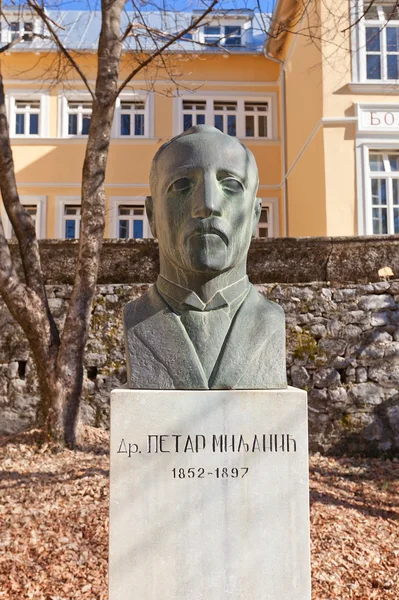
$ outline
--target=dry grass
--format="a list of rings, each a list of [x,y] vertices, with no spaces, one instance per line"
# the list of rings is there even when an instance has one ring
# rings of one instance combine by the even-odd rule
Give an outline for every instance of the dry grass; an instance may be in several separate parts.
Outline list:
[[[35,432],[11,440],[0,448],[2,471],[0,490],[0,600],[107,600],[108,467],[108,434],[100,430],[86,429],[85,446],[81,451],[53,454],[49,448],[37,446]],[[316,455],[311,458],[311,495],[313,600],[348,599],[398,600],[399,594],[399,462],[378,460],[345,458],[333,459]]]

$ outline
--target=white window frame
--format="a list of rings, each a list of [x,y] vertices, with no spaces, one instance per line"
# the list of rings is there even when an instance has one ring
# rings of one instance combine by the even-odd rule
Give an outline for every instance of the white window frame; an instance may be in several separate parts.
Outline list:
[[[230,92],[219,93],[207,91],[203,92],[200,90],[195,94],[184,94],[180,96],[175,96],[174,111],[174,135],[178,135],[184,131],[183,109],[183,101],[188,101],[195,102],[195,100],[206,102],[205,120],[205,124],[214,126],[214,102],[237,102],[237,120],[236,124],[237,138],[249,142],[255,140],[273,140],[277,139],[277,123],[275,107],[276,103],[276,94],[272,92],[266,94],[262,93]],[[245,102],[268,102],[267,136],[263,137],[245,136]]]
[[[136,93],[132,92],[133,93],[122,93],[118,98],[116,106],[115,117],[113,127],[113,137],[117,137],[123,139],[133,139],[138,140],[154,137],[153,98],[153,93],[141,92]],[[130,102],[143,102],[145,106],[143,114],[144,114],[144,135],[135,135],[131,133],[129,136],[121,134],[121,116],[123,112],[121,105],[122,102]],[[135,115],[135,111],[131,111],[131,115]]]
[[[89,134],[76,133],[78,134],[69,134],[68,130],[69,126],[69,114],[78,114],[78,124],[77,128],[78,132],[82,130],[82,122],[83,114],[87,114],[87,109],[74,111],[70,113],[69,106],[69,102],[92,103],[92,97],[87,93],[73,93],[67,95],[59,96],[59,103],[61,107],[61,117],[60,121],[61,125],[60,137],[72,139],[81,138],[86,140]],[[92,113],[92,109],[90,109],[90,114]]]
[[[275,237],[279,237],[279,203],[278,198],[262,198],[262,209],[267,208],[269,212],[269,220],[267,224],[268,234],[267,239]],[[265,227],[265,223],[259,222],[256,228],[256,233],[255,237],[259,238],[259,234],[259,229]],[[266,238],[260,238],[261,240]]]
[[[351,37],[352,78],[355,83],[361,83],[365,86],[369,86],[371,92],[372,88],[391,86],[399,83],[399,79],[387,79],[387,59],[386,38],[385,29],[387,25],[399,28],[399,19],[393,19],[388,22],[383,16],[382,4],[389,4],[390,2],[380,4],[376,2],[375,5],[378,10],[379,19],[370,20],[366,20],[364,16],[364,11],[367,3],[360,0],[351,0],[350,15],[352,26]],[[366,49],[366,27],[380,27],[380,46],[381,66],[381,79],[367,79]],[[368,91],[365,87],[362,91],[366,92]]]
[[[195,35],[198,42],[205,44],[213,43],[211,41],[205,42],[205,38],[214,38],[216,43],[219,39],[220,40],[217,45],[231,49],[245,47],[249,38],[249,33],[252,27],[252,22],[251,18],[245,17],[246,18],[217,18],[213,19],[208,22],[203,24]],[[241,27],[241,45],[230,45],[226,44],[225,27]],[[214,34],[205,34],[205,26],[216,27],[220,27],[220,35]],[[229,37],[235,37],[230,35],[229,35]]]
[[[42,93],[32,90],[25,89],[23,90],[10,90],[6,96],[6,103],[9,119],[10,138],[26,138],[35,139],[48,137],[49,133],[49,93]],[[38,134],[32,134],[28,133],[20,134],[16,134],[16,101],[27,101],[29,100],[40,101],[39,116],[39,123]]]
[[[81,198],[76,196],[56,196],[56,212],[55,235],[56,239],[68,239],[65,236],[65,207],[69,205],[74,206],[81,207]],[[79,219],[79,235],[80,237],[81,224]],[[79,239],[78,237],[73,239]]]
[[[399,178],[399,172],[397,177],[392,172],[382,171],[375,171],[371,172],[369,168],[369,155],[375,153],[395,153],[399,151],[399,142],[379,141],[384,138],[379,137],[372,139],[361,139],[357,141],[356,158],[357,200],[358,224],[358,235],[379,235],[373,233],[372,212],[372,201],[371,178]],[[387,194],[388,216],[388,223],[392,223],[392,199],[390,196],[390,185],[388,184]],[[387,233],[382,235],[389,235],[389,227]]]
[[[7,21],[3,18],[1,20],[1,34],[0,38],[1,42],[6,44],[12,41],[14,32],[11,31],[11,23],[17,22],[19,24],[18,37],[21,37],[26,34],[38,33],[42,30],[40,21],[32,14],[26,13],[25,15],[20,13],[11,14],[7,11],[6,13]],[[25,30],[25,23],[32,23],[32,31]],[[21,43],[25,42],[21,39]]]
[[[46,236],[46,216],[47,196],[36,196],[20,195],[20,203],[25,206],[32,206],[36,205],[37,209],[36,216],[36,235],[38,239],[44,239]],[[12,235],[12,226],[7,214],[3,203],[2,202],[1,210],[1,214],[5,235],[7,239],[11,239]]]
[[[152,238],[150,228],[145,209],[145,197],[141,196],[110,196],[110,202],[109,225],[110,238],[121,239],[123,238],[119,238],[119,206],[140,207],[144,207],[143,222],[143,239]]]

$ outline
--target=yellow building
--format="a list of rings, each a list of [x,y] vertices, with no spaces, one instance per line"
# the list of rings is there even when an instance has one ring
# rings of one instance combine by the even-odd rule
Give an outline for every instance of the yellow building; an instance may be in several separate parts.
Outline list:
[[[287,227],[290,236],[399,234],[399,12],[395,2],[383,1],[363,4],[361,0],[326,2],[315,0],[305,5],[291,0],[280,0],[275,8],[267,52],[281,62],[282,72],[280,81],[285,99],[282,117],[285,151],[282,163],[283,177],[286,182]]]
[[[210,124],[241,139],[254,153],[260,172],[259,194],[264,206],[258,232],[260,236],[278,236],[284,233],[284,209],[281,192],[281,135],[279,119],[280,91],[279,83],[280,65],[264,56],[265,35],[251,11],[239,11],[227,17],[214,15],[189,38],[177,45],[167,58],[168,68],[178,82],[178,87],[173,85],[164,70],[152,68],[134,80],[118,99],[106,178],[107,210],[106,238],[151,236],[144,212],[144,198],[149,193],[148,180],[152,157],[161,144],[193,124]],[[71,71],[63,76],[63,80],[54,84],[54,48],[45,40],[31,33],[40,33],[42,25],[30,15],[21,16],[9,14],[7,21],[2,23],[2,43],[27,33],[5,56],[2,67],[18,187],[22,202],[35,218],[38,237],[43,238],[79,237],[80,215],[80,181],[91,110],[90,96],[79,77]],[[67,46],[76,50],[76,55],[90,82],[94,85],[96,57],[93,51],[100,31],[100,13],[65,11],[57,15],[57,22],[65,26],[64,41]],[[122,57],[121,82],[128,71],[131,58],[128,52]],[[13,233],[3,208],[2,215],[7,236]],[[194,15],[179,14],[181,29]],[[194,42],[219,43],[220,47],[200,46]],[[159,13],[150,17],[158,28]]]
[[[167,57],[168,69],[178,85],[172,83],[165,70],[156,65],[132,81],[118,99],[106,180],[107,208],[106,237],[146,237],[151,235],[144,212],[144,199],[149,192],[148,177],[151,160],[159,145],[193,124],[208,123],[240,139],[253,151],[261,173],[259,193],[264,205],[258,236],[324,236],[399,233],[399,14],[394,2],[375,2],[370,9],[359,0],[303,3],[278,0],[271,22],[270,37],[265,45],[264,20],[250,11],[237,11],[226,16],[216,14],[176,46]],[[54,83],[55,50],[51,43],[33,34],[41,32],[42,23],[30,15],[9,14],[1,29],[3,44],[17,36],[24,38],[3,57],[2,66],[18,186],[23,203],[34,217],[39,238],[78,237],[80,220],[80,180],[91,109],[90,96],[78,76],[70,70]],[[66,11],[56,14],[56,21],[65,26],[64,43],[74,51],[91,84],[95,84],[95,50],[100,28],[100,13],[85,11]],[[149,14],[154,27],[175,30],[184,27],[196,13]],[[128,73],[131,55],[124,53],[120,80]],[[7,236],[13,235],[4,208],[1,212]],[[200,46],[197,42],[218,43],[218,47]]]

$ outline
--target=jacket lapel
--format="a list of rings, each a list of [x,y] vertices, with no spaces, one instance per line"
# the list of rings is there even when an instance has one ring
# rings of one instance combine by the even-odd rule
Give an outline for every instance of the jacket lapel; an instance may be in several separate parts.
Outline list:
[[[148,318],[140,322],[134,329],[134,334],[149,348],[155,359],[164,365],[174,382],[175,389],[208,389],[208,384],[204,372],[193,345],[178,317],[174,314],[164,301],[160,298],[163,308]]]
[[[209,389],[233,389],[237,386],[244,373],[250,370],[253,358],[270,338],[274,332],[272,319],[268,319],[268,305],[252,285],[250,291],[235,316],[219,358],[209,382]]]

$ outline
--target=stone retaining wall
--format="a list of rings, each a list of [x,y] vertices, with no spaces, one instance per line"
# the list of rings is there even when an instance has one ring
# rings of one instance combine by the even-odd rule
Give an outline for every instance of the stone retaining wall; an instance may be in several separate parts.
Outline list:
[[[310,450],[334,453],[355,452],[395,454],[399,452],[399,280],[388,282],[337,284],[314,283],[286,284],[262,284],[257,288],[270,299],[279,303],[285,309],[287,324],[287,369],[290,383],[309,391]],[[93,308],[90,332],[85,359],[85,377],[82,416],[84,422],[107,428],[109,420],[109,391],[124,383],[126,378],[121,311],[127,301],[140,295],[149,287],[145,284],[109,284],[99,285]],[[26,428],[33,422],[38,393],[34,370],[24,337],[4,306],[0,304],[0,428],[2,434],[10,434]],[[71,288],[66,284],[48,286],[50,305],[58,323],[62,325]]]

